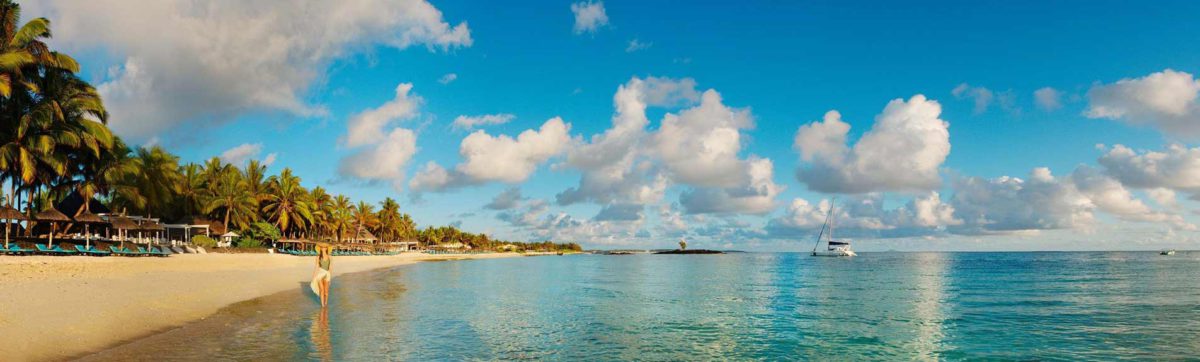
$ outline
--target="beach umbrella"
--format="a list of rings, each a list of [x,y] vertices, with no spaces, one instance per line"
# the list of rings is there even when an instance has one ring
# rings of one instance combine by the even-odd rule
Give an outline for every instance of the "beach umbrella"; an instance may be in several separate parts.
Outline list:
[[[9,246],[9,239],[11,224],[12,220],[27,220],[26,216],[16,209],[8,206],[0,207],[0,219],[4,219],[6,224],[4,246],[6,250]]]
[[[83,224],[85,231],[85,247],[90,248],[90,224],[102,224],[106,222],[103,219],[96,215],[84,210],[79,213],[75,218],[75,221]]]
[[[157,233],[165,230],[162,224],[154,222],[148,222],[140,225],[140,230],[145,231],[150,231],[155,237],[157,240]]]
[[[110,218],[110,222],[112,225],[112,227],[118,230],[118,235],[121,241],[120,247],[123,248],[125,237],[120,235],[120,230],[128,230],[137,229],[138,225],[128,218],[126,217],[117,217],[113,218]]]
[[[64,214],[53,208],[51,208],[34,215],[34,219],[38,221],[46,221],[51,223],[51,229],[48,240],[47,247],[53,247],[53,239],[56,228],[57,222],[69,222],[72,220]]]

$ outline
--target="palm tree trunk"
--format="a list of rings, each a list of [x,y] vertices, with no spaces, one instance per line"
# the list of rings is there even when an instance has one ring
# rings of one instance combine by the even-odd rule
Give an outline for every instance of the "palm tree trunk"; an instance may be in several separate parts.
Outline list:
[[[223,224],[228,234],[229,230],[229,226],[228,225],[230,217],[231,208],[227,207],[226,210]]]

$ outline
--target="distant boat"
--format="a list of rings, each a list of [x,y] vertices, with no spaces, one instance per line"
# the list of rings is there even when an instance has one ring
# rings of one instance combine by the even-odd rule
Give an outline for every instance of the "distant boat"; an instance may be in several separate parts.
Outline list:
[[[850,241],[846,240],[838,241],[833,237],[834,225],[835,206],[831,205],[830,209],[828,212],[827,217],[812,251],[812,256],[835,257],[850,257],[858,255],[851,249]],[[818,250],[824,240],[826,247],[824,250]],[[827,240],[822,237],[829,235]]]
[[[1175,255],[1176,251],[1172,249],[1168,250],[1164,250],[1160,252],[1160,255],[1167,256]]]

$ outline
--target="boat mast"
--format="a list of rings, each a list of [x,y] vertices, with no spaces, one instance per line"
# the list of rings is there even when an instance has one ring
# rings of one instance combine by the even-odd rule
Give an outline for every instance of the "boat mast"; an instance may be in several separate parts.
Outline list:
[[[823,223],[822,227],[812,251],[815,255],[817,249],[824,234],[826,229],[829,227],[830,217],[832,214],[832,212],[827,213],[827,217]]]

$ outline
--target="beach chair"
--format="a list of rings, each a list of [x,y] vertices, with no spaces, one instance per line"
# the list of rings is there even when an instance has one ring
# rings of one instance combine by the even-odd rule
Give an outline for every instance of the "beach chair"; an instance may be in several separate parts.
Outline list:
[[[156,250],[156,251],[164,256],[168,256],[174,253],[167,247],[163,246],[158,246],[160,247],[152,247],[152,250]]]
[[[100,256],[107,256],[112,254],[110,252],[98,249],[94,246],[91,246],[87,248],[92,254]]]
[[[152,256],[153,254],[143,247],[138,246],[136,251],[137,251],[138,254],[148,256]]]
[[[189,253],[191,253],[194,254],[199,252],[196,249],[189,246],[184,246],[184,249]]]
[[[74,248],[80,253],[86,255],[95,255],[89,250],[83,246],[81,245],[75,245]]]
[[[20,255],[23,254],[31,253],[35,250],[21,248],[17,243],[11,243],[7,249],[5,249],[7,253]]]
[[[65,253],[60,252],[57,250],[53,248],[49,248],[41,244],[36,244],[37,251],[42,254],[49,255],[62,255]]]
[[[129,252],[128,249],[120,248],[119,248],[115,246],[110,246],[109,248],[111,252],[113,255],[130,256],[136,256],[136,255]]]
[[[184,254],[187,252],[185,251],[179,247],[174,246],[170,248],[174,254]]]
[[[63,249],[59,245],[55,245],[52,250],[54,250],[64,255],[75,255],[79,252]]]
[[[151,255],[155,256],[164,257],[170,255],[152,246],[148,246],[148,251]]]

